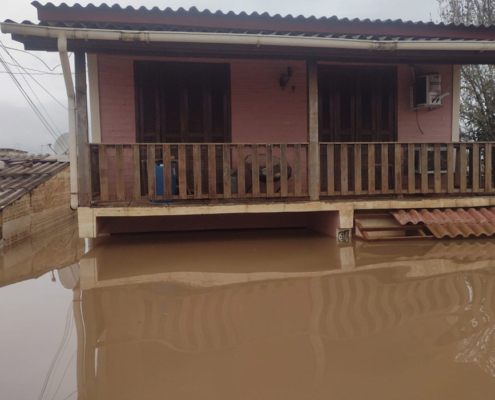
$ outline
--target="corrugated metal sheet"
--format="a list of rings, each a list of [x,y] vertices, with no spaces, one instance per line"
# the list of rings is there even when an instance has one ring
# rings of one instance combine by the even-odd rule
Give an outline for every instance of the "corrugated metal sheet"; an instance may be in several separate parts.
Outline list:
[[[193,15],[226,17],[260,19],[293,21],[306,22],[313,22],[317,21],[322,22],[352,23],[357,24],[364,23],[368,24],[393,25],[438,26],[469,28],[495,29],[495,25],[486,26],[482,25],[448,24],[431,22],[421,22],[405,21],[401,19],[393,20],[389,19],[383,20],[377,19],[373,20],[369,19],[360,19],[338,18],[337,16],[323,17],[310,16],[308,17],[302,15],[294,16],[290,14],[283,16],[279,14],[272,15],[266,12],[262,13],[254,12],[250,13],[242,12],[237,13],[233,11],[224,12],[219,10],[215,11],[211,11],[208,9],[200,10],[194,7],[187,9],[181,7],[175,10],[169,7],[162,9],[158,7],[154,7],[150,9],[144,6],[137,8],[131,6],[123,7],[118,4],[109,5],[104,3],[98,6],[90,3],[84,6],[78,3],[71,5],[63,3],[57,6],[50,2],[43,5],[37,1],[30,3],[38,9],[49,9],[72,10],[76,11],[78,10],[101,11],[105,12],[112,11],[120,11],[150,13],[158,13],[170,15]]]
[[[493,236],[495,233],[495,207],[475,209],[474,208],[464,209],[437,209],[429,210],[425,209],[419,210],[404,210],[392,211],[391,213],[400,225],[411,225],[424,224],[431,232],[435,237],[440,238],[448,237],[452,238],[461,237],[468,237]]]
[[[0,162],[4,163],[3,167],[0,171],[0,209],[2,209],[20,198],[25,194],[46,181],[62,170],[69,166],[69,162],[63,161],[59,161],[55,159],[35,157],[14,158],[0,158]]]
[[[204,28],[167,25],[147,24],[113,23],[89,22],[49,22],[43,21],[37,24],[30,21],[23,21],[22,24],[44,26],[67,28],[116,30],[123,31],[142,31],[165,32],[188,32],[211,33],[244,34],[272,36],[311,37],[341,39],[384,41],[388,40],[411,41],[456,41],[456,42],[468,40],[473,42],[473,39],[449,38],[428,38],[404,36],[362,35],[334,34],[307,32],[276,31],[272,30],[255,30]],[[11,20],[4,21],[12,24],[17,22]]]

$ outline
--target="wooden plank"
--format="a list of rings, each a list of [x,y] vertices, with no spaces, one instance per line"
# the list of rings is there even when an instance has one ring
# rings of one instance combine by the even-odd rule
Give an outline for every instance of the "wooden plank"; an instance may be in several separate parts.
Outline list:
[[[99,157],[99,164],[100,186],[100,201],[109,201],[108,173],[108,165],[107,149],[106,145],[98,145]]]
[[[402,193],[402,145],[400,144],[395,144],[394,149],[395,155],[394,159],[395,187],[395,193],[398,194]]]
[[[335,191],[335,176],[334,153],[334,145],[332,144],[328,144],[326,145],[327,153],[327,195],[330,196],[334,195]]]
[[[454,191],[454,180],[455,176],[454,165],[454,147],[453,143],[448,143],[447,146],[447,192],[449,193],[453,193]]]
[[[216,186],[216,159],[215,144],[208,144],[208,181],[209,195],[210,199],[217,199]]]
[[[125,193],[124,170],[124,165],[123,154],[124,152],[123,145],[116,145],[116,150],[115,154],[116,160],[116,177],[117,197],[117,201],[125,201]]]
[[[75,88],[76,102],[76,132],[78,177],[78,198],[79,206],[84,207],[89,207],[91,203],[91,175],[90,166],[88,126],[87,88],[86,71],[86,53],[78,51],[74,53]]]
[[[162,145],[163,163],[163,179],[164,191],[163,195],[165,199],[171,199],[173,194],[175,196],[175,185],[173,185],[174,189],[174,194],[172,187],[172,165],[170,149],[170,145]]]
[[[179,199],[187,199],[187,187],[186,158],[186,146],[183,144],[178,144],[178,170],[179,184]]]
[[[491,192],[492,190],[492,174],[493,176],[492,169],[492,145],[491,143],[487,143],[483,146],[485,146],[485,151],[484,155],[485,159],[485,192]]]
[[[441,191],[441,144],[435,144],[434,147],[434,193],[440,193]]]
[[[388,193],[389,189],[388,166],[389,162],[388,159],[388,144],[382,144],[381,147],[381,192],[384,194]]]
[[[223,147],[223,196],[226,200],[231,198],[231,157],[230,144],[224,144]]]
[[[480,192],[480,153],[479,144],[477,143],[473,143],[472,146],[472,187],[473,193],[477,193]]]
[[[361,194],[362,190],[362,157],[361,146],[363,146],[359,143],[355,143],[357,144],[354,144],[354,194],[358,195]]]
[[[411,194],[415,193],[415,145],[411,143],[407,145],[408,157],[408,193]]]
[[[348,194],[348,145],[344,143],[340,145],[340,155],[341,161],[340,159],[341,167],[341,194],[344,195]]]
[[[465,143],[461,143],[459,147],[460,154],[459,159],[459,163],[460,163],[459,167],[460,181],[460,193],[466,193],[467,185],[466,179],[467,177],[467,164],[466,145]]]
[[[370,194],[374,194],[376,189],[375,182],[375,145],[369,143],[368,148],[368,193]]]
[[[427,152],[428,154],[427,144],[421,144],[421,193],[428,193],[428,161]]]
[[[309,124],[308,135],[309,147],[308,162],[309,176],[308,183],[310,200],[315,201],[319,199],[320,187],[320,168],[319,145],[319,132],[318,123],[319,119],[318,114],[318,69],[317,62],[313,60],[307,62],[308,92],[308,120]]]
[[[280,147],[281,157],[280,166],[281,164],[281,170],[280,189],[281,197],[287,197],[288,193],[288,182],[287,153],[287,144],[283,143]],[[254,147],[253,150],[254,152]]]
[[[155,199],[156,195],[155,164],[155,160],[156,154],[155,150],[155,146],[156,145],[152,144],[147,146],[147,159],[148,181],[148,197],[151,201],[151,199]]]
[[[237,178],[238,186],[238,198],[245,198],[246,189],[245,182],[245,164],[244,149],[244,145],[240,144],[237,147],[237,168],[238,174]]]
[[[273,172],[274,174],[273,167],[273,145],[271,144],[267,144],[266,149],[266,169],[267,173],[266,177],[267,191],[267,197],[274,197],[274,179]]]
[[[133,173],[133,200],[137,201],[141,200],[141,173],[140,158],[139,145],[132,145],[132,151]]]
[[[194,195],[194,199],[202,199],[202,179],[201,156],[201,150],[200,145],[196,144],[193,147],[193,163]]]
[[[302,186],[301,165],[301,144],[295,144],[294,147],[294,158],[295,180],[295,196],[298,197],[302,196]]]

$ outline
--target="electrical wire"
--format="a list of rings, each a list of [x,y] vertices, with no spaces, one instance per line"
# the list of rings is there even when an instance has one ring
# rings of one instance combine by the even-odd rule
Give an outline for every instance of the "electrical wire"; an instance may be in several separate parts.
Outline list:
[[[67,365],[65,369],[61,379],[57,388],[52,398],[52,400],[55,400],[55,398],[62,384],[69,367],[71,364],[74,358],[77,353],[77,350],[72,356]]]
[[[14,72],[11,74],[18,75],[29,75],[44,76],[48,75],[55,76],[61,76],[64,74],[60,73],[41,72],[32,72],[34,73],[26,72]],[[0,73],[7,73],[9,72],[4,72],[0,71]]]
[[[62,134],[55,123],[46,109],[27,80],[25,76],[22,76],[22,77],[35,97],[38,101],[40,105],[43,109],[57,131],[58,131],[59,135],[63,135]],[[21,66],[19,62],[10,54],[3,44],[4,43],[0,43],[0,45],[9,56],[14,63],[18,70],[19,72],[22,68],[25,72],[27,72],[25,68]]]
[[[74,391],[66,397],[62,400],[67,400],[72,396],[77,393],[77,389]]]
[[[44,60],[32,53],[28,51],[11,47],[3,46],[4,47],[7,49],[25,53],[30,55],[31,56],[36,58],[44,64],[50,71],[54,71],[57,68],[61,66],[61,64],[59,64],[56,66],[52,68],[49,67]],[[69,56],[69,59],[72,54],[72,52]],[[0,42],[1,44],[1,40]]]
[[[28,94],[24,89],[18,80],[13,74],[9,66],[5,64],[5,61],[2,55],[0,53],[0,63],[7,72],[8,72],[14,83],[35,113],[52,137],[56,140],[59,138],[49,123],[36,106]]]
[[[420,125],[419,120],[418,111],[417,109],[415,110],[416,116],[416,120],[419,131],[420,129],[421,134],[425,135],[425,134]]]
[[[38,400],[42,400],[44,396],[48,384],[55,365],[57,361],[60,356],[61,352],[64,347],[70,328],[70,321],[71,311],[73,306],[72,301],[68,309],[66,317],[66,322],[61,342],[53,358],[44,381],[42,388],[38,397]]]

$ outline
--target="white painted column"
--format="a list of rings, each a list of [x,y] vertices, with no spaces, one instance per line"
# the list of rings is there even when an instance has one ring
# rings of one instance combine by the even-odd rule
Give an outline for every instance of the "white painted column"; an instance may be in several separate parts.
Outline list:
[[[90,111],[91,121],[91,143],[101,143],[101,130],[100,107],[99,87],[98,66],[98,61],[97,54],[87,54],[89,90]]]

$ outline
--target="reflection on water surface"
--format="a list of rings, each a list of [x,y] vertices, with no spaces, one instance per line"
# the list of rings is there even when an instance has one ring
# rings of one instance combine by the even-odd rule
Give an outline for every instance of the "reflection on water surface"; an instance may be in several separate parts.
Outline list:
[[[495,384],[495,294],[495,241],[442,241],[383,244],[356,243],[348,247],[337,247],[332,239],[301,230],[270,231],[212,232],[112,237],[102,240],[80,260],[80,270],[64,270],[60,275],[73,299],[75,339],[72,346],[78,357],[72,365],[74,398],[87,399],[403,399],[491,399]],[[68,388],[54,397],[61,400],[72,391]]]

